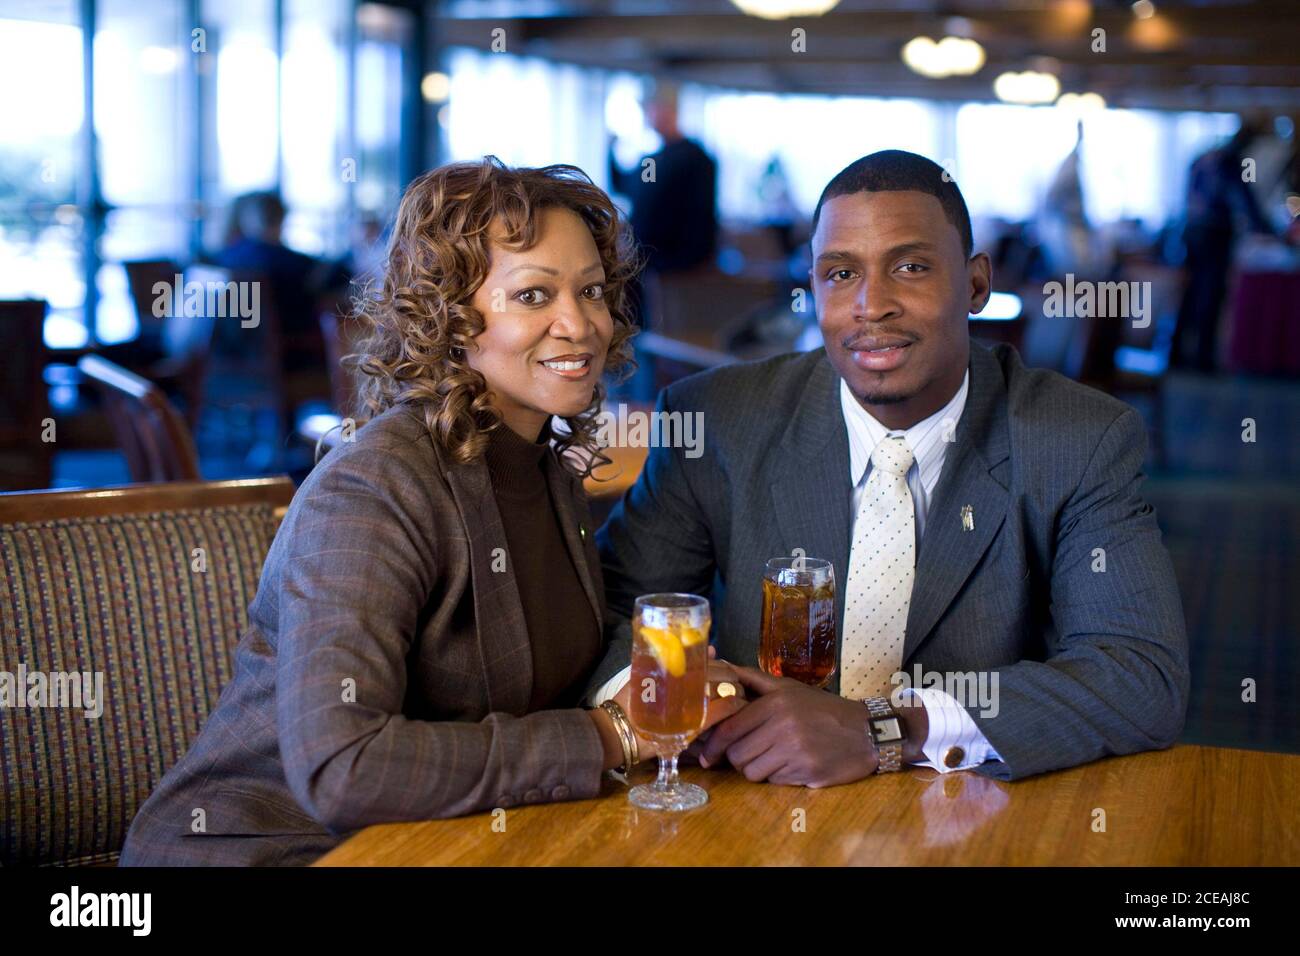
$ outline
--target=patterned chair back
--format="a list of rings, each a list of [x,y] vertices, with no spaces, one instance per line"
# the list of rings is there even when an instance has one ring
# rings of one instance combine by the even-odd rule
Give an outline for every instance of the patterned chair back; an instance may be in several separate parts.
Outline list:
[[[0,865],[85,865],[115,861],[135,812],[166,772],[186,751],[233,674],[233,650],[243,631],[264,559],[294,489],[288,478],[218,482],[175,482],[104,489],[0,495]]]

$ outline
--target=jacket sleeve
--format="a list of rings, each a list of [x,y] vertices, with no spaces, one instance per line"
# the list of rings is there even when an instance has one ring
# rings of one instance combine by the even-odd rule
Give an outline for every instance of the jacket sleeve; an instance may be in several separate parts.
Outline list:
[[[1047,636],[1048,657],[1044,662],[1022,661],[999,671],[998,715],[987,718],[974,709],[967,710],[1004,761],[982,765],[979,773],[1010,781],[1050,770],[1078,765],[1111,754],[1126,754],[1171,746],[1182,732],[1189,695],[1188,645],[1178,587],[1153,508],[1139,495],[1146,441],[1142,422],[1132,409],[1125,410],[1105,430],[1080,481],[1058,515],[1051,583],[1053,629]]]
[[[276,678],[278,735],[289,788],[302,807],[325,827],[337,833],[385,822],[441,818],[532,802],[593,797],[599,792],[604,757],[600,739],[589,717],[579,709],[542,711],[519,718],[495,712],[479,722],[427,721],[403,717],[403,703],[408,691],[408,654],[430,597],[439,594],[439,538],[434,479],[401,454],[338,454],[302,487],[281,532],[288,535],[280,596]],[[442,535],[459,534],[459,529],[443,528]]]

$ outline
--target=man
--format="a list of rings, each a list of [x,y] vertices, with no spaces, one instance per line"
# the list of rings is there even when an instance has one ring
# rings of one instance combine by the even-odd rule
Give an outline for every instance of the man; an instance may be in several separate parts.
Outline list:
[[[969,216],[960,192],[938,165],[912,153],[885,151],[858,160],[835,177],[822,194],[814,219],[812,286],[825,349],[693,375],[662,392],[658,411],[703,412],[704,454],[688,459],[681,448],[654,448],[642,474],[598,534],[611,615],[626,617],[637,594],[664,591],[707,593],[713,598],[717,657],[751,666],[758,656],[761,575],[767,558],[801,552],[835,564],[839,670],[827,692],[741,666],[736,669],[754,699],[697,747],[702,765],[728,761],[750,779],[818,787],[852,781],[906,762],[1012,780],[1102,757],[1170,746],[1183,727],[1189,683],[1185,629],[1176,583],[1153,511],[1139,496],[1146,433],[1136,412],[1118,401],[1047,371],[1026,369],[1008,345],[987,349],[968,341],[967,314],[982,310],[991,289],[988,257],[973,254]],[[597,700],[621,686],[631,638],[624,622],[588,689]],[[904,687],[898,674],[943,675],[945,687]],[[979,701],[951,676],[972,678],[992,693]]]
[[[661,149],[630,171],[620,168],[611,149],[609,157],[609,173],[613,189],[632,200],[630,223],[638,244],[645,252],[647,269],[659,273],[687,270],[710,263],[714,251],[718,228],[716,208],[716,163],[696,141],[685,136],[678,125],[676,88],[661,85],[646,107],[646,119],[663,141]],[[653,162],[653,177],[647,172],[646,163]]]
[[[1188,174],[1187,207],[1183,233],[1186,254],[1184,269],[1187,279],[1171,345],[1170,364],[1212,374],[1218,362],[1218,329],[1239,234],[1245,231],[1271,236],[1274,231],[1255,198],[1252,185],[1243,179],[1242,161],[1253,142],[1262,134],[1261,124],[1256,117],[1243,117],[1240,128],[1227,143],[1196,158]]]
[[[322,357],[318,348],[306,344],[319,338],[318,299],[325,294],[342,292],[347,286],[347,274],[338,264],[319,260],[291,249],[283,244],[282,231],[287,212],[279,196],[273,192],[254,192],[235,199],[235,228],[228,237],[228,244],[215,257],[215,263],[234,272],[266,278],[278,313],[280,330],[287,339],[283,347],[286,371],[319,368]]]

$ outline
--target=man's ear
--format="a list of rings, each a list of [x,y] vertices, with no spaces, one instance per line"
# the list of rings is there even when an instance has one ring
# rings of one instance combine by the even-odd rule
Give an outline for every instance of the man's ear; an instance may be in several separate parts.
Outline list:
[[[987,254],[979,253],[971,257],[968,263],[968,277],[971,296],[968,311],[972,314],[979,314],[987,304],[991,293],[991,262]]]

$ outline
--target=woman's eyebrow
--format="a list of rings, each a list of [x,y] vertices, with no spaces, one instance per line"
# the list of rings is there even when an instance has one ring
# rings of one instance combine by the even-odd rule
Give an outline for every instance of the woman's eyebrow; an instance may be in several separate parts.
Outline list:
[[[528,270],[542,272],[554,276],[560,275],[558,270],[548,267],[530,263],[526,263],[515,267],[507,272],[507,276],[518,272]]]
[[[527,270],[541,272],[552,276],[556,276],[560,275],[560,271],[550,267],[530,263],[526,263],[515,267],[508,271],[505,275],[512,275],[518,272]],[[592,272],[603,271],[603,264],[597,261],[584,268],[580,274],[585,275]]]

